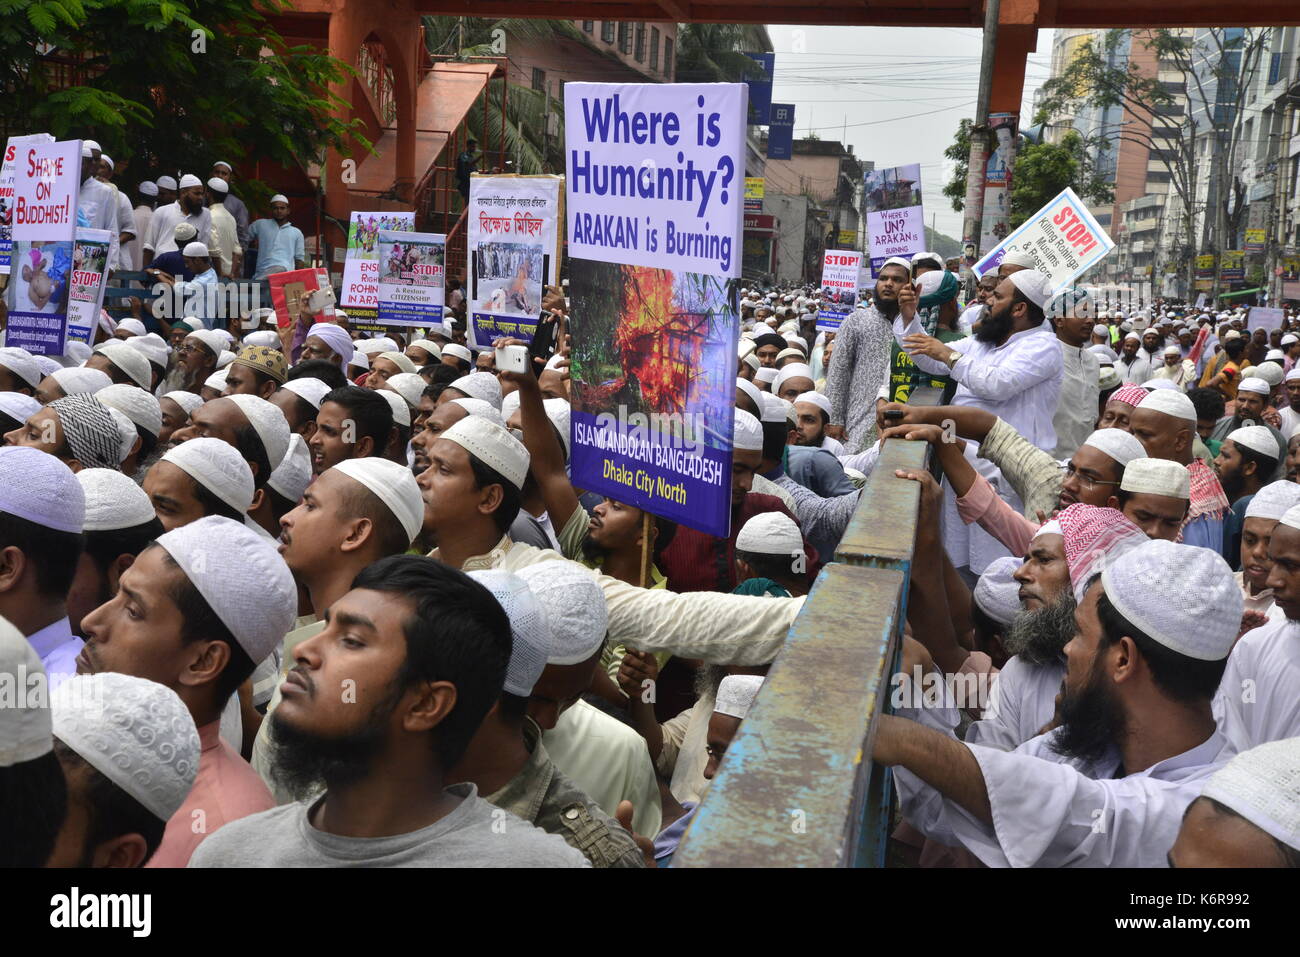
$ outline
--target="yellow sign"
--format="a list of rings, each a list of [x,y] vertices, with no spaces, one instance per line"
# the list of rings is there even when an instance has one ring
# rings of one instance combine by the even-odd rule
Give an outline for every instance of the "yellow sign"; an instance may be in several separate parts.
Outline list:
[[[1266,230],[1262,228],[1249,228],[1244,231],[1246,251],[1253,252],[1263,251],[1266,243]]]
[[[1202,254],[1196,256],[1196,269],[1214,269],[1214,254]]]
[[[842,246],[855,246],[857,239],[857,234],[856,230],[848,229],[840,229],[838,232],[837,245]]]
[[[762,200],[765,196],[765,179],[762,177],[745,177],[745,187],[744,198]]]

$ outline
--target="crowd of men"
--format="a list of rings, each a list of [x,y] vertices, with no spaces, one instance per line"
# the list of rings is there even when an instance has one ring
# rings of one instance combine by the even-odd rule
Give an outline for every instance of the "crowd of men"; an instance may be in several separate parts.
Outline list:
[[[432,328],[362,335],[346,317],[280,327],[272,310],[257,310],[222,329],[195,316],[162,327],[103,314],[93,340],[54,358],[0,347],[0,679],[21,690],[0,713],[0,862],[10,866],[667,866],[821,569],[830,560],[889,441],[930,441],[939,473],[898,472],[922,487],[901,679],[913,692],[876,730],[874,760],[896,769],[900,845],[921,864],[1295,866],[1300,857],[1300,453],[1292,437],[1300,412],[1300,339],[1279,329],[1278,351],[1255,356],[1236,316],[1167,309],[1111,318],[1076,291],[1050,295],[1044,274],[1010,257],[962,309],[959,281],[933,253],[885,262],[872,291],[834,332],[817,332],[817,291],[741,289],[729,536],[714,537],[576,487],[569,474],[570,412],[564,294],[551,288],[543,305],[560,323],[556,352],[523,374],[496,369],[493,349],[472,351],[456,313]],[[214,237],[184,202],[159,221]],[[905,401],[921,386],[941,389],[941,406]]]

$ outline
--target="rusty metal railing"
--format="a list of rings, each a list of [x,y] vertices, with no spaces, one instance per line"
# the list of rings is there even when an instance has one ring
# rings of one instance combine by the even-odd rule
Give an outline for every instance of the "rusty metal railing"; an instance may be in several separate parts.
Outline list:
[[[889,705],[890,684],[901,643],[919,504],[919,484],[894,477],[895,468],[927,468],[928,443],[893,440],[886,443],[831,563],[824,566],[767,677],[673,859],[672,867],[878,867],[884,864],[893,792],[889,772],[870,761],[877,718]],[[935,404],[937,390],[917,390],[912,404]]]

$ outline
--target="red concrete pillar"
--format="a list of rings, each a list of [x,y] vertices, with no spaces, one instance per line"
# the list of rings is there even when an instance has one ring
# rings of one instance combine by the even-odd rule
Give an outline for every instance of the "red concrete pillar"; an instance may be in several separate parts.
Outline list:
[[[343,4],[330,15],[328,31],[329,50],[333,56],[349,64],[355,64],[357,52],[363,39],[369,32],[361,22],[359,5]],[[325,187],[325,210],[328,215],[346,224],[350,216],[351,208],[348,187],[344,177],[346,169],[356,169],[351,163],[345,168],[343,155],[334,149],[328,149],[321,176]],[[342,102],[334,111],[335,118],[347,123],[351,115],[349,102],[351,77],[330,85],[330,92]],[[337,245],[346,242],[346,234],[327,225],[328,240]],[[356,163],[362,158],[354,155],[351,159]]]
[[[395,190],[398,196],[403,202],[412,202],[415,184],[416,118],[416,103],[418,83],[418,54],[419,30],[409,31],[393,30],[390,24],[376,31],[385,48],[388,63],[392,70],[396,120]]]
[[[1033,24],[1008,23],[1000,20],[999,24],[993,77],[990,89],[989,113],[1006,112],[1019,115],[1024,89],[1026,59],[1028,54],[1036,51],[1037,27]]]

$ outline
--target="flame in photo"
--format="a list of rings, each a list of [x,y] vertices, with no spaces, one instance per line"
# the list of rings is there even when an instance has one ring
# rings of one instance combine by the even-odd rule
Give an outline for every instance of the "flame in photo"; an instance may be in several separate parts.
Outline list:
[[[623,314],[620,318],[615,342],[625,376],[636,376],[647,410],[663,413],[681,412],[686,409],[701,358],[709,321],[706,315],[682,310],[676,293],[673,274],[668,270],[626,265],[622,272],[628,285]]]

